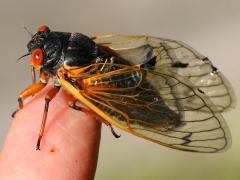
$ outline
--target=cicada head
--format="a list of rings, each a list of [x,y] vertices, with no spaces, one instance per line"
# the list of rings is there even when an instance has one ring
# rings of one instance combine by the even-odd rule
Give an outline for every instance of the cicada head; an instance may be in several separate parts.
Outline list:
[[[37,71],[41,70],[51,74],[54,74],[56,69],[59,67],[60,60],[62,52],[63,45],[64,33],[56,32],[51,32],[48,26],[40,26],[36,34],[34,34],[32,38],[27,45],[28,50],[31,55],[30,62],[29,60],[30,65],[34,67]]]

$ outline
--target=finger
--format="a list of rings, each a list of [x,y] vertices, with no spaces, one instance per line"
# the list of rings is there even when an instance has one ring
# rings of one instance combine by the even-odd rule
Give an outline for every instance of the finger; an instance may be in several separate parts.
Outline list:
[[[95,120],[90,116],[78,111],[68,108],[68,101],[70,98],[65,91],[60,91],[54,100],[51,101],[48,114],[46,127],[44,133],[41,146],[41,151],[35,151],[44,106],[44,96],[48,88],[47,88],[33,98],[30,102],[26,104],[24,108],[16,114],[6,140],[5,144],[1,153],[0,162],[0,179],[39,179],[49,180],[56,179],[61,180],[76,179],[87,180],[93,179],[96,167],[100,137],[101,126],[99,122]]]

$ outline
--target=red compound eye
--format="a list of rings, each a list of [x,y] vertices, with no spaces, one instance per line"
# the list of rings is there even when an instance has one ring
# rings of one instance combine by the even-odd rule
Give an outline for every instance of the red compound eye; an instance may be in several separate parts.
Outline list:
[[[47,26],[41,26],[38,28],[38,32],[50,31],[49,27]]]
[[[38,48],[36,49],[32,52],[32,56],[31,60],[34,66],[35,65],[41,65],[43,60],[43,53],[42,49]]]

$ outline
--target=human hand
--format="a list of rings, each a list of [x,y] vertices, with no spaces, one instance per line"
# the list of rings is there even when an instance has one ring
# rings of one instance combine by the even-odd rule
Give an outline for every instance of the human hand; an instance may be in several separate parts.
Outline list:
[[[17,113],[13,121],[0,156],[0,179],[16,180],[33,180],[37,179],[50,180],[75,180],[79,179],[84,180],[92,180],[94,177],[97,162],[100,139],[101,128],[101,124],[90,116],[86,115],[85,113],[74,110],[68,107],[69,96],[65,91],[61,90],[53,100],[51,101],[48,114],[47,122],[43,139],[41,145],[41,150],[37,152],[36,146],[43,113],[44,103],[44,96],[49,87],[47,87],[37,94],[27,102],[25,104],[24,108]]]

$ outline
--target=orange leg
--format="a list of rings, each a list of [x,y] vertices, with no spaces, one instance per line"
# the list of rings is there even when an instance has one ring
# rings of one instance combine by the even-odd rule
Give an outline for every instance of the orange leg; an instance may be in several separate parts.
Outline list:
[[[18,101],[19,107],[18,109],[13,112],[12,117],[14,117],[17,112],[21,109],[23,108],[23,100],[30,96],[31,96],[38,92],[46,86],[46,83],[39,82],[39,83],[34,84],[27,88],[22,91],[19,95]]]
[[[54,98],[59,91],[60,87],[59,86],[55,86],[51,89],[50,89],[45,97],[45,103],[44,112],[42,120],[41,129],[40,127],[39,135],[36,147],[36,150],[40,150],[41,140],[43,136],[44,131],[46,123],[47,115],[50,101]]]
[[[111,131],[115,138],[118,138],[122,135],[118,135],[114,130],[112,126],[112,124],[111,124],[107,121],[100,117],[92,111],[76,105],[76,104],[78,100],[77,99],[73,99],[75,100],[69,102],[69,107],[70,107],[76,110],[84,112],[88,114],[94,115],[96,119],[102,122],[109,127]]]
[[[91,114],[94,112],[91,110],[87,109],[83,107],[81,107],[77,105],[76,104],[78,100],[79,99],[75,99],[75,98],[71,101],[69,101],[68,106],[73,109],[76,110],[81,111],[87,114]]]

